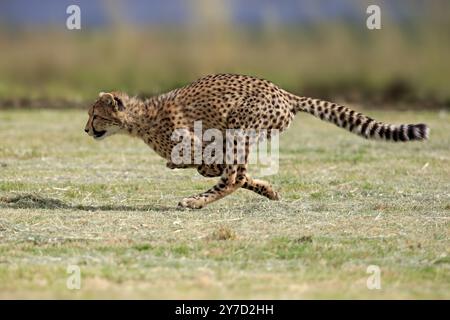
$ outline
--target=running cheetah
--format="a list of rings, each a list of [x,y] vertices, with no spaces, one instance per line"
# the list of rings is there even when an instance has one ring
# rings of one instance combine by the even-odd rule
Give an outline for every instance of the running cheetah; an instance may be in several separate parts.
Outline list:
[[[241,150],[246,154],[244,163],[237,162],[235,158],[223,163],[199,163],[192,160],[189,164],[176,165],[171,160],[172,150],[178,142],[173,140],[172,133],[177,129],[183,129],[191,134],[193,143],[197,140],[194,134],[194,122],[202,121],[203,130],[214,128],[224,132],[228,129],[253,129],[259,131],[276,129],[280,132],[288,128],[294,117],[299,111],[309,113],[365,138],[399,142],[428,139],[429,129],[425,124],[393,125],[385,124],[341,105],[313,98],[297,96],[282,89],[269,81],[249,76],[229,74],[219,74],[206,76],[187,86],[144,100],[129,96],[122,92],[100,93],[99,98],[88,111],[89,117],[84,131],[97,140],[118,133],[123,133],[140,138],[157,153],[168,161],[166,167],[171,168],[196,168],[201,175],[208,177],[221,177],[215,186],[203,193],[183,199],[178,206],[182,208],[201,208],[230,194],[241,187],[255,192],[272,200],[278,200],[279,196],[268,182],[251,178],[247,172],[248,151],[251,144],[248,140],[234,141],[234,152]]]

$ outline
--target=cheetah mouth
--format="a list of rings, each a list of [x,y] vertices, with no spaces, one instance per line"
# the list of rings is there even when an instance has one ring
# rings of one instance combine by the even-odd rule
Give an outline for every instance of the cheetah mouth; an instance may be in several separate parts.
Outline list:
[[[106,130],[100,131],[96,131],[94,128],[93,133],[94,131],[94,137],[95,139],[99,139],[103,137],[106,133]]]

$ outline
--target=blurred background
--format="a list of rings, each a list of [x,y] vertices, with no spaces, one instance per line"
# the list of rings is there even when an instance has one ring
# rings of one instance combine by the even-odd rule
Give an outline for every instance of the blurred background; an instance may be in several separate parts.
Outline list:
[[[412,108],[419,109],[448,108],[450,104],[450,6],[449,0],[429,1],[292,0],[277,1],[263,0],[148,0],[113,1],[99,0],[68,1],[54,0],[31,1],[21,0],[1,0],[0,5],[0,106],[48,108],[86,107],[86,103],[95,99],[99,91],[120,90],[143,96],[157,94],[185,84],[209,73],[234,73],[247,74],[268,79],[288,90],[297,94],[357,103],[367,107]],[[367,8],[372,3],[381,7],[381,30],[369,30],[366,26]],[[81,10],[81,30],[66,29],[67,6],[77,4]]]

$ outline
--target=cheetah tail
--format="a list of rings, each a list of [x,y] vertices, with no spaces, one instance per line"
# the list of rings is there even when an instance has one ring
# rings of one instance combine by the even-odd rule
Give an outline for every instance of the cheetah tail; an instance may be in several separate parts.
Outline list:
[[[333,123],[338,126],[367,139],[376,139],[390,141],[401,141],[403,142],[417,140],[426,140],[429,136],[429,127],[425,124],[407,124],[395,125],[382,123],[355,111],[347,107],[321,100],[304,97],[295,97],[294,109],[294,113],[300,111],[309,113],[321,119]]]

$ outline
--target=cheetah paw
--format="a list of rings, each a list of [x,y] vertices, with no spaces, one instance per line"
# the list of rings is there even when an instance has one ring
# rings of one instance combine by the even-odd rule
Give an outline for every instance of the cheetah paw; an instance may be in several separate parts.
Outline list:
[[[281,197],[279,193],[275,191],[272,192],[266,196],[271,200],[275,200],[276,201],[281,199]]]
[[[204,205],[202,201],[198,199],[194,198],[183,198],[178,204],[178,209],[188,209],[186,208],[193,209],[201,209],[203,206]]]

